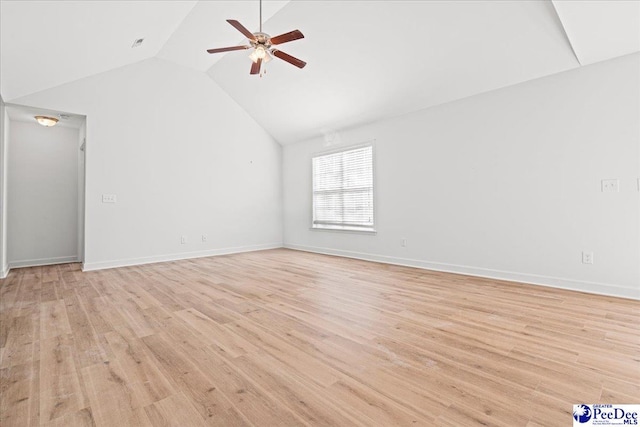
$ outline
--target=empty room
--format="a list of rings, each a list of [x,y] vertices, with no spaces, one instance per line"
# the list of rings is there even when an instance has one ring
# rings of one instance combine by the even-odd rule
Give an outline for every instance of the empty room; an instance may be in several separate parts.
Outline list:
[[[637,425],[640,411],[640,0],[438,0],[34,1],[0,0],[0,426],[20,426],[478,426],[529,427]]]

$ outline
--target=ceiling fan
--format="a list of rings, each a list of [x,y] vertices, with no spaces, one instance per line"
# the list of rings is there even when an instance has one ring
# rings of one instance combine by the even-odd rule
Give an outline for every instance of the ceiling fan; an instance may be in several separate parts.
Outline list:
[[[253,52],[249,56],[253,63],[250,70],[250,74],[260,74],[262,77],[261,68],[262,63],[270,61],[272,55],[289,63],[299,68],[303,68],[307,63],[286,53],[274,47],[281,44],[303,38],[305,36],[298,30],[296,30],[273,37],[268,34],[262,32],[262,0],[260,0],[260,32],[252,33],[239,22],[236,20],[229,19],[226,21],[248,38],[249,46],[245,45],[221,48],[208,49],[207,52],[211,54],[216,53],[239,50],[244,50],[253,48]]]

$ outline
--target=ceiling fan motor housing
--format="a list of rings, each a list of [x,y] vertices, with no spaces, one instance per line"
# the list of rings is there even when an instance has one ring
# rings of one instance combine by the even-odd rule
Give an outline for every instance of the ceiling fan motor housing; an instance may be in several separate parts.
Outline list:
[[[250,40],[250,43],[254,48],[260,45],[264,46],[266,50],[267,49],[271,48],[271,38],[268,34],[261,32],[252,33],[254,34],[255,40],[256,41]]]

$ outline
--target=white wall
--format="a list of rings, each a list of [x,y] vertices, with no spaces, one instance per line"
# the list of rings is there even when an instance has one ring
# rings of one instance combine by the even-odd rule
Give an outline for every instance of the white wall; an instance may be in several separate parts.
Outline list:
[[[5,107],[5,103],[0,95],[0,278],[4,278],[8,273],[7,249],[6,222],[6,181],[8,169],[7,154],[9,123],[8,116]]]
[[[311,156],[330,147],[320,138],[283,147],[285,243],[288,247],[569,288],[600,293],[640,298],[640,203],[637,180],[640,175],[640,54],[634,54],[342,132],[337,136],[343,146],[375,139],[377,236],[311,230]],[[601,193],[601,179],[619,178],[620,193]],[[582,264],[581,251],[594,251],[594,265]],[[401,238],[407,238],[407,247],[401,247]]]
[[[7,182],[7,235],[8,241],[7,254],[10,267],[30,266],[77,261],[78,203],[78,130],[59,126],[48,128],[29,122],[12,121],[9,138],[8,159],[10,166]]]
[[[281,148],[256,122],[206,75],[159,59],[150,59],[11,101],[15,103],[87,115],[86,179],[85,269],[89,269],[281,246],[282,242],[282,213]],[[102,204],[101,194],[117,194],[117,204]],[[188,236],[187,244],[181,244],[181,235]],[[202,242],[201,234],[207,234],[208,242]]]

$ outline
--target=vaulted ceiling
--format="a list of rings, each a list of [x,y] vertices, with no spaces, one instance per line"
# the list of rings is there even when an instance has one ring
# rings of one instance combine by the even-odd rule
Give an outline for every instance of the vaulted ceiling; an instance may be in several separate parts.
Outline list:
[[[281,46],[284,51],[309,62],[302,70],[276,59],[268,63],[265,77],[249,76],[250,61],[244,51],[209,56],[205,49],[243,44],[243,37],[224,20],[237,19],[254,32],[258,29],[258,1],[0,1],[0,93],[6,101],[18,101],[23,96],[149,58],[156,57],[208,74],[279,142],[286,144],[375,120],[428,107],[608,59],[640,51],[640,1],[593,0],[435,1],[304,1],[263,1],[264,32],[275,35],[299,28],[306,38]],[[134,40],[144,37],[144,42],[139,48],[130,48]]]

